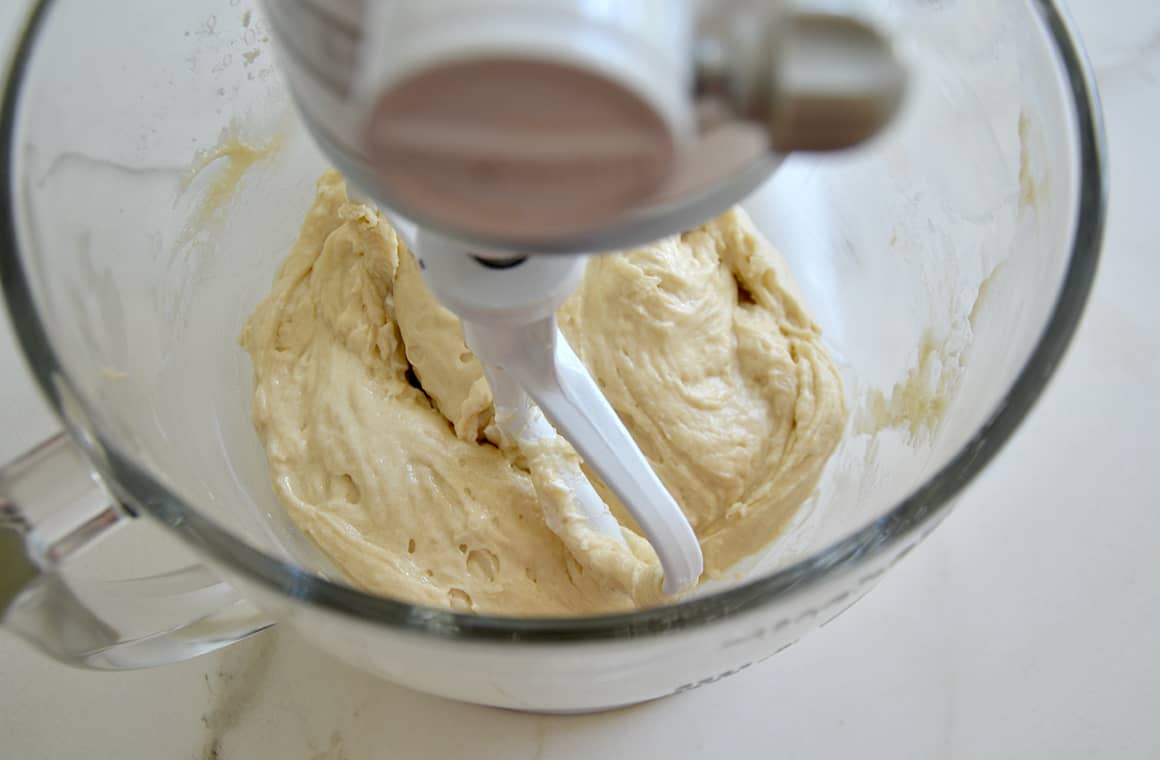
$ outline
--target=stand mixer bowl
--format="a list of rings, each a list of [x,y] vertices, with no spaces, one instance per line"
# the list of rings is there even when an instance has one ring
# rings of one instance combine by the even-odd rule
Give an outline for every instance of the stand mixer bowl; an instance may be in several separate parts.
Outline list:
[[[116,669],[156,664],[209,651],[278,621],[348,662],[412,688],[462,700],[526,710],[585,711],[634,703],[709,684],[776,653],[850,606],[945,516],[962,490],[1004,444],[1038,398],[1076,328],[1095,270],[1104,216],[1103,133],[1092,77],[1065,14],[1050,0],[945,4],[865,2],[863,11],[898,31],[916,71],[908,106],[896,127],[864,150],[826,158],[792,157],[744,203],[758,226],[785,254],[844,374],[851,425],[813,498],[782,538],[734,579],[714,582],[680,603],[624,614],[570,619],[523,619],[461,614],[373,596],[351,587],[295,529],[271,493],[263,451],[250,425],[251,366],[234,339],[291,245],[325,160],[299,123],[269,48],[269,30],[259,8],[224,0],[162,6],[58,0],[38,3],[13,62],[0,123],[4,143],[0,269],[7,305],[32,370],[70,434],[0,473],[0,557],[28,577],[0,594],[4,624],[60,660]],[[152,555],[145,570],[99,559],[111,524]]]

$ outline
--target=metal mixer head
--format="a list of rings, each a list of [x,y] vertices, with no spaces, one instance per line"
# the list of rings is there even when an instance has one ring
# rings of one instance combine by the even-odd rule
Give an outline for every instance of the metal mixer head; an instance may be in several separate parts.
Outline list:
[[[889,122],[901,102],[907,76],[888,38],[865,21],[836,12],[797,12],[779,0],[630,0],[611,4],[578,0],[266,0],[286,77],[305,121],[328,156],[364,193],[402,215],[481,250],[536,253],[603,251],[642,243],[694,225],[728,208],[757,187],[789,152],[841,149],[862,143]]]

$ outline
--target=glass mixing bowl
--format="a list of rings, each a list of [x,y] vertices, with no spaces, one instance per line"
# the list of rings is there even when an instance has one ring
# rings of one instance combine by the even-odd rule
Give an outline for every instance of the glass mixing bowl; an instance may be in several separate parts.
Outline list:
[[[273,60],[264,15],[239,0],[163,3],[58,1],[38,4],[16,53],[3,105],[0,264],[7,304],[33,372],[69,431],[2,470],[1,606],[5,624],[59,659],[108,669],[152,665],[215,649],[278,621],[344,659],[406,686],[462,700],[539,711],[591,710],[647,700],[710,683],[772,655],[850,606],[945,516],[957,496],[1008,439],[1041,392],[1073,333],[1094,275],[1104,216],[1102,130],[1093,80],[1064,12],[1049,0],[978,0],[968,3],[882,0],[863,7],[896,35],[914,72],[910,96],[900,123],[866,149],[835,157],[794,156],[745,203],[758,225],[785,253],[844,373],[852,420],[817,492],[784,536],[731,581],[718,581],[670,607],[581,619],[523,619],[466,615],[368,595],[346,583],[290,524],[271,492],[264,455],[250,424],[251,365],[235,339],[290,247],[325,162],[298,123]]]

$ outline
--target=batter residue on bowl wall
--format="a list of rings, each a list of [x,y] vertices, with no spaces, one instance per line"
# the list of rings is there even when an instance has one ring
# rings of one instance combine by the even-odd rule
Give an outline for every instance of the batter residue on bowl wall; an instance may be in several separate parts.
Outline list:
[[[240,126],[233,123],[221,131],[217,144],[206,150],[199,151],[179,188],[179,193],[184,193],[206,172],[212,167],[218,170],[202,190],[194,221],[190,226],[194,229],[202,227],[213,217],[229,206],[237,194],[241,180],[255,163],[270,159],[281,150],[285,137],[281,132],[261,143],[244,138]]]

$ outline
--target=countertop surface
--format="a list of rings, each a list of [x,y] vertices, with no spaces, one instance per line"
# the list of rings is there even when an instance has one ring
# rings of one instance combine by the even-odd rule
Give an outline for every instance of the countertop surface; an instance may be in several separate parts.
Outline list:
[[[1154,239],[1160,154],[1154,147],[1160,112],[1160,5],[1142,0],[1072,0],[1072,10],[1098,74],[1109,132],[1112,202],[1100,274],[1077,339],[1039,405],[999,458],[969,490],[949,519],[853,609],[784,653],[721,683],[659,702],[601,715],[562,718],[531,716],[453,703],[405,690],[349,669],[281,630],[214,655],[163,669],[113,674],[74,670],[49,661],[10,635],[0,633],[0,756],[17,759],[143,758],[357,760],[365,758],[589,758],[629,756],[707,757],[1011,758],[1160,758],[1160,510],[1153,473],[1160,450],[1160,304],[1150,287],[1160,281],[1160,260]],[[32,384],[0,310],[0,462],[54,431],[56,424]],[[0,45],[13,39],[22,3],[0,3]]]

